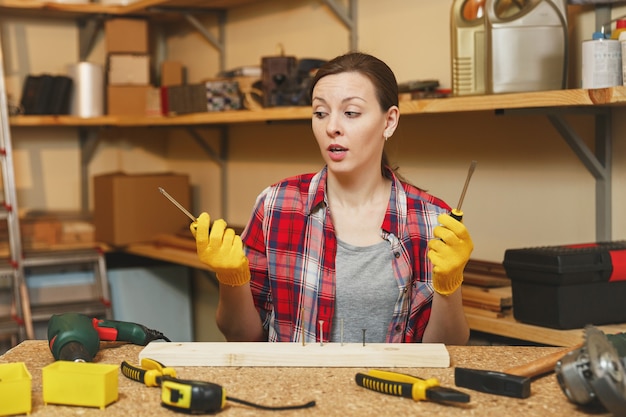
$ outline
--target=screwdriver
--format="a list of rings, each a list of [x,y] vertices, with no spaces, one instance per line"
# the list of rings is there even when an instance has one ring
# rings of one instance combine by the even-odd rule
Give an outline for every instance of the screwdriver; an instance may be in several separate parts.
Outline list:
[[[461,209],[462,205],[469,183],[474,171],[477,164],[477,160],[472,160],[470,165],[464,186],[458,203],[455,209],[454,208],[450,214],[451,218],[452,217],[458,221],[462,221],[463,213]]]
[[[194,222],[198,220],[187,210],[176,200],[168,193],[161,187],[158,187],[158,190],[171,202],[181,211]]]

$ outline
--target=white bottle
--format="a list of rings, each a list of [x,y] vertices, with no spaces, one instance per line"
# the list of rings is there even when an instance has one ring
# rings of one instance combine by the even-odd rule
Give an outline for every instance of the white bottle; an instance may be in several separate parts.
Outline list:
[[[603,33],[595,32],[590,40],[583,41],[582,46],[582,89],[594,89],[605,88],[622,85],[622,65],[620,41],[613,39],[606,39]]]
[[[515,1],[487,0],[485,7],[485,21],[487,38],[487,93],[504,93],[530,91],[556,90],[565,88],[567,79],[568,24],[567,19],[567,0],[537,0]]]

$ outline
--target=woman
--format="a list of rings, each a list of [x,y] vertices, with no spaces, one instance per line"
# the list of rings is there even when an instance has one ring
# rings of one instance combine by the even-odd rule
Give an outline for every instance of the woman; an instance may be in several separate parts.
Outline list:
[[[209,235],[210,217],[204,212],[192,226],[200,259],[215,270],[220,284],[217,325],[228,340],[235,341],[354,342],[422,342],[464,344],[468,341],[469,329],[464,315],[460,288],[463,270],[474,246],[464,224],[449,216],[450,208],[446,203],[401,180],[389,166],[384,151],[385,142],[393,135],[399,120],[397,81],[391,69],[379,59],[363,53],[348,53],[330,61],[318,70],[312,84],[312,129],[326,165],[320,172],[286,179],[265,189],[258,198],[251,218],[240,239],[221,219],[215,222]]]

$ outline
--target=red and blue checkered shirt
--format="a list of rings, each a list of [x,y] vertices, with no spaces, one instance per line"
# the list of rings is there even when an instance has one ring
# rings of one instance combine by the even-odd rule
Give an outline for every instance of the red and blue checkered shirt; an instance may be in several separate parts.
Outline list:
[[[335,261],[337,242],[326,199],[326,168],[315,174],[306,174],[286,179],[265,189],[257,199],[252,216],[242,235],[251,271],[251,288],[254,301],[268,334],[268,340],[284,342],[319,341],[321,320],[323,336],[326,341],[332,327],[335,301]],[[450,207],[443,201],[409,184],[402,182],[393,174],[390,200],[381,229],[381,237],[388,241],[393,255],[393,272],[398,285],[398,297],[387,333],[386,342],[420,342],[430,316],[433,291],[432,284],[432,266],[426,255],[428,242],[432,237],[438,214],[450,211]]]

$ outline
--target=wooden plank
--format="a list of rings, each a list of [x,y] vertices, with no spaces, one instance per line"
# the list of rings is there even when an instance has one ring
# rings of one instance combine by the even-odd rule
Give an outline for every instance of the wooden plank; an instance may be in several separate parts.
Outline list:
[[[511,282],[509,278],[505,278],[494,276],[487,275],[466,270],[463,275],[464,279],[463,282],[469,284],[477,286],[486,287],[493,287],[510,286]]]
[[[506,272],[502,264],[493,262],[470,259],[464,270],[464,283],[485,287],[511,286],[511,280],[507,277]]]
[[[481,306],[489,307],[489,310],[497,311],[512,306],[512,291],[511,287],[484,288],[466,284],[462,284],[463,303],[469,305],[476,307]]]
[[[504,312],[498,311],[490,311],[479,307],[475,307],[464,304],[463,306],[465,314],[470,314],[476,316],[486,317],[493,318],[501,318],[505,316]]]
[[[619,86],[605,89],[589,90],[580,89],[503,94],[480,96],[466,96],[437,99],[417,100],[400,103],[401,113],[407,115],[438,113],[466,112],[470,110],[481,111],[491,111],[499,109],[510,109],[604,105],[621,105],[626,103],[626,87]],[[152,126],[184,126],[249,123],[264,123],[268,121],[308,121],[312,118],[310,106],[299,106],[295,107],[286,107],[266,108],[259,110],[238,110],[218,112],[201,112],[172,117],[112,116],[104,116],[92,119],[73,116],[13,116],[9,118],[10,126],[92,126],[96,125],[133,127]]]
[[[140,352],[139,359],[148,358],[158,361],[168,366],[257,367],[425,367],[443,368],[450,366],[450,356],[444,344],[413,343],[408,344],[369,343],[364,345],[360,343],[309,343],[304,345],[297,343],[243,342],[186,342],[182,343],[152,342]]]
[[[198,269],[211,271],[211,269],[205,264],[200,261],[195,251],[171,247],[159,247],[152,243],[137,243],[135,244],[131,244],[125,247],[125,252],[150,258],[187,266]]]

